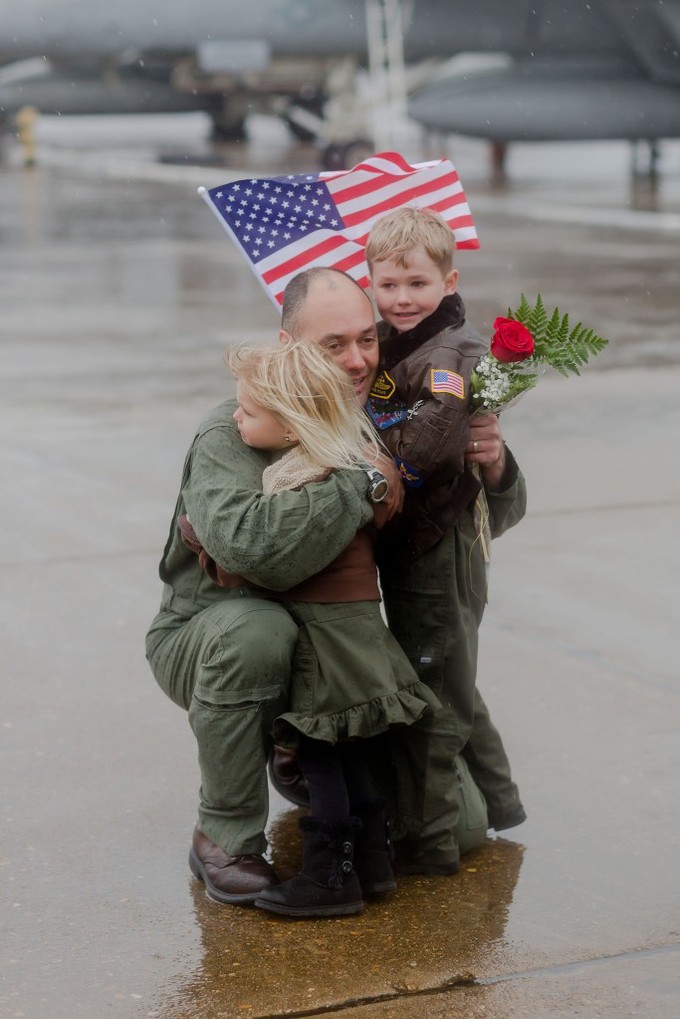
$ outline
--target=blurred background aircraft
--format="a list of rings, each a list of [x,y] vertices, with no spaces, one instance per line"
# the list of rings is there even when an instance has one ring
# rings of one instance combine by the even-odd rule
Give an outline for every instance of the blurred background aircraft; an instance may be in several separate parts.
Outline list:
[[[391,126],[405,110],[429,131],[466,134],[491,140],[498,168],[508,143],[522,140],[619,139],[649,142],[652,168],[658,139],[680,136],[680,0],[405,0],[254,0],[249,4],[227,0],[195,0],[189,5],[157,0],[24,0],[4,13],[0,35],[0,108],[7,116],[28,105],[50,114],[206,111],[212,119],[214,137],[229,140],[244,138],[249,114],[268,111],[284,119],[296,138],[320,141],[325,165],[350,164],[359,145],[389,148]],[[356,89],[363,69],[370,88],[363,95]]]

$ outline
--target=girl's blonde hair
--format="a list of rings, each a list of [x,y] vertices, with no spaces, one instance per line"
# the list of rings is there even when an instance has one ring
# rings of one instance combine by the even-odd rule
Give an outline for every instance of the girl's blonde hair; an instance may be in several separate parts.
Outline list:
[[[245,386],[252,401],[268,410],[297,433],[301,447],[314,463],[324,468],[359,468],[374,460],[381,448],[368,416],[357,401],[349,375],[331,360],[322,348],[308,342],[291,342],[272,348],[265,348],[242,345],[227,350],[225,359],[234,377]]]

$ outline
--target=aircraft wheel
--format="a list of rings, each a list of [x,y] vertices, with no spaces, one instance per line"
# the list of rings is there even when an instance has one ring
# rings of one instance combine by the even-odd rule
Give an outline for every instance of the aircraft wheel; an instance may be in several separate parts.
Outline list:
[[[327,145],[322,154],[322,163],[323,169],[332,170],[350,169],[364,159],[373,154],[373,147],[367,139],[355,139],[349,142]]]

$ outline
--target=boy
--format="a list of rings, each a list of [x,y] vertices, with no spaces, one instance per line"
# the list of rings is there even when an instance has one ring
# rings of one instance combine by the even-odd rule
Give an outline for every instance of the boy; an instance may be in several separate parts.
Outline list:
[[[380,574],[389,625],[420,676],[438,696],[444,708],[396,739],[398,862],[403,873],[454,874],[460,865],[456,836],[455,755],[463,750],[475,780],[487,797],[490,825],[498,830],[521,823],[525,817],[501,741],[476,690],[477,634],[486,599],[486,530],[496,537],[523,517],[525,509],[525,484],[511,453],[503,444],[495,416],[475,421],[474,440],[470,435],[469,377],[488,345],[466,322],[463,302],[456,293],[458,274],[453,265],[454,237],[436,212],[403,208],[377,222],[369,236],[366,251],[376,303],[383,320],[380,367],[366,407],[402,474],[406,492],[403,516],[379,549]]]

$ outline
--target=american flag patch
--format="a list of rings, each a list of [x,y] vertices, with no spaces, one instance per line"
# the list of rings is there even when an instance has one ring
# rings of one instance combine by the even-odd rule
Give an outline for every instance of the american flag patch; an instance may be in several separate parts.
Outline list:
[[[447,393],[463,399],[465,395],[464,379],[458,374],[449,370],[443,369],[431,369],[431,391],[434,393]]]

